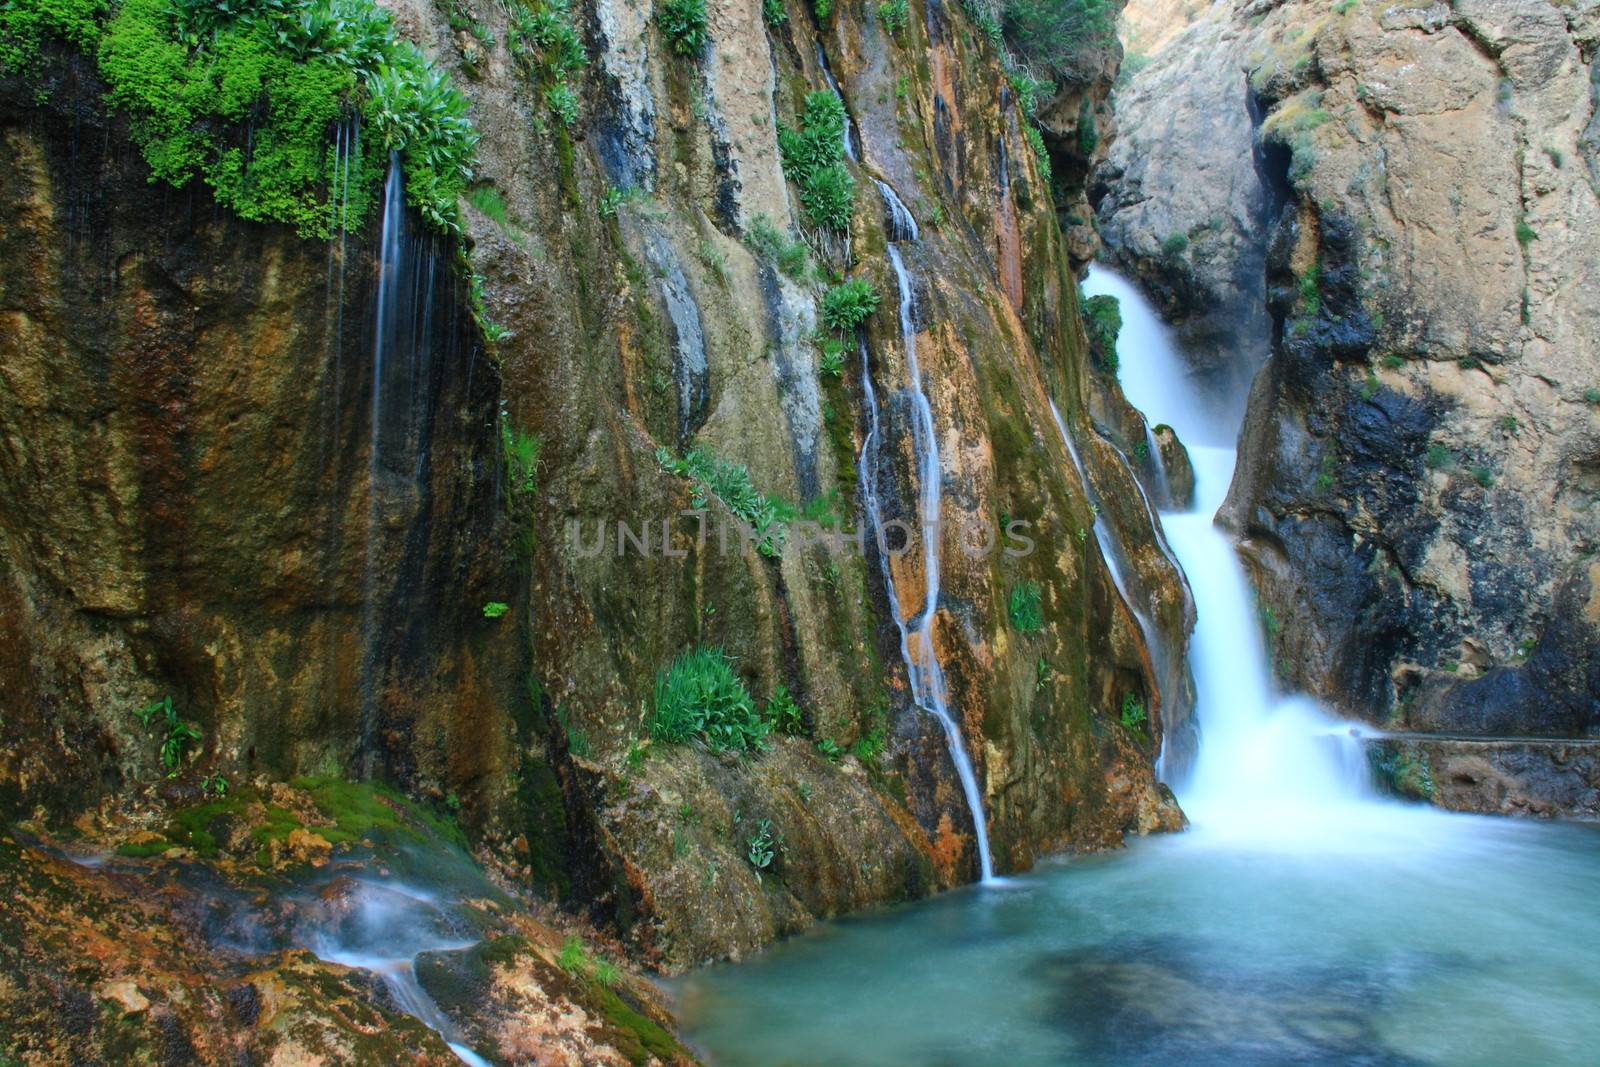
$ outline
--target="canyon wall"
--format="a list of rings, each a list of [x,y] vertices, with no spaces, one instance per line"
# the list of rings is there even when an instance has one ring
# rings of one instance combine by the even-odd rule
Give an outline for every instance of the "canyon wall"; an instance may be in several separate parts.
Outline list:
[[[1600,160],[1597,156],[1600,6],[1587,1],[1467,0],[1454,3],[1255,3],[1216,4],[1170,35],[1117,98],[1123,137],[1099,172],[1095,200],[1111,257],[1138,275],[1193,346],[1201,374],[1234,360],[1250,369],[1253,308],[1266,311],[1272,357],[1253,384],[1235,481],[1222,519],[1236,530],[1262,600],[1263,621],[1281,679],[1344,713],[1401,729],[1449,734],[1583,737],[1600,728],[1600,574],[1593,568],[1600,361]]]
[[[1042,112],[1047,144],[1065,145],[1052,194],[995,46],[960,8],[929,0],[892,32],[874,4],[841,5],[822,20],[801,5],[713,4],[705,48],[680,55],[652,10],[598,0],[570,12],[587,56],[567,115],[514,51],[515,26],[499,4],[394,5],[394,23],[462,86],[481,139],[460,240],[415,237],[399,334],[379,303],[380,273],[392,265],[377,218],[328,242],[234,216],[201,186],[154,183],[88,60],[54,45],[36,77],[8,76],[0,90],[0,244],[8,259],[0,350],[0,538],[3,542],[0,789],[8,813],[46,823],[131,797],[192,805],[205,777],[374,776],[450,812],[514,878],[618,931],[634,953],[663,968],[741,953],[823,915],[928,892],[975,877],[974,829],[937,722],[912,704],[884,568],[903,592],[925,587],[921,551],[890,558],[848,536],[807,543],[802,519],[860,528],[859,458],[874,390],[882,442],[873,471],[886,516],[915,521],[920,482],[901,303],[906,306],[942,461],[941,587],[931,627],[1001,870],[1022,869],[1047,850],[1105,847],[1182,820],[1151,768],[1167,718],[1186,715],[1185,695],[1157,684],[1183,658],[1188,606],[1115,444],[1095,433],[1084,412],[1119,395],[1089,371],[1072,266],[1092,252],[1092,234],[1064,239],[1054,205],[1082,200],[1082,178],[1110,140],[1078,138],[1074,118],[1103,112],[1115,55],[1100,56]],[[657,674],[695,646],[722,648],[759,705],[789,693],[801,725],[750,756],[649,740]],[[834,79],[849,112],[856,193],[845,230],[829,233],[808,218],[783,170],[777,126],[802,127],[806,97]],[[781,553],[716,533],[735,513],[680,462],[691,452],[743,468],[790,534]],[[825,353],[819,299],[846,275],[868,281],[881,299],[858,338]],[[1169,651],[1160,668],[1089,530],[1113,522]],[[170,778],[136,710],[167,697],[202,733],[192,759]],[[1102,497],[1125,502],[1098,518],[1050,415],[1055,399]],[[1023,522],[1031,553],[965,552],[972,529]],[[906,241],[873,180],[897,192],[921,230]],[[769,868],[753,864],[750,841],[766,830],[777,847]],[[1017,626],[1011,603],[1032,593],[1041,621]],[[885,251],[893,236],[910,282],[903,294]],[[1123,725],[1128,700],[1151,709],[1148,726]],[[900,623],[930,608],[904,592]]]

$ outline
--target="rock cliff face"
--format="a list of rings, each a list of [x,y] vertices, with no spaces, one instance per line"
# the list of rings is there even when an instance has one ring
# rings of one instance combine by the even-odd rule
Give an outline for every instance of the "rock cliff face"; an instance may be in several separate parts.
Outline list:
[[[1600,208],[1595,140],[1600,6],[1537,0],[1451,3],[1217,4],[1174,36],[1118,99],[1124,137],[1101,173],[1100,222],[1107,241],[1191,334],[1221,336],[1207,324],[1263,287],[1274,352],[1251,392],[1238,473],[1223,517],[1239,531],[1263,601],[1281,624],[1273,636],[1280,674],[1346,713],[1415,730],[1576,737],[1600,727],[1600,590],[1591,560],[1598,532],[1593,505],[1600,339],[1600,247],[1592,238]],[[1179,196],[1171,161],[1192,150],[1198,171],[1218,176]]]
[[[974,829],[937,722],[910,702],[899,629],[926,611],[1001,869],[1019,869],[1047,850],[1102,847],[1182,819],[1150,769],[1163,721],[1158,668],[1101,555],[1087,493],[1049,414],[1054,397],[1103,496],[1136,500],[1131,473],[1084,417],[1092,393],[1069,250],[997,54],[960,9],[929,0],[894,34],[864,5],[841,5],[822,22],[797,3],[774,22],[757,2],[710,5],[708,47],[679,55],[650,10],[597,0],[572,14],[590,58],[569,125],[511,50],[514,32],[499,4],[394,5],[395,23],[465,87],[482,141],[461,244],[422,240],[405,255],[402,322],[379,304],[380,272],[391,267],[377,223],[328,243],[232,217],[200,189],[153,184],[88,62],[58,50],[37,86],[12,76],[0,94],[0,246],[7,259],[0,340],[0,686],[0,794],[9,812],[55,816],[160,779],[159,752],[132,712],[167,695],[203,736],[165,796],[193,801],[201,775],[372,774],[453,810],[487,854],[509,859],[519,878],[617,928],[635,951],[664,968],[740,953],[824,915],[968,881],[975,874]],[[695,645],[724,648],[759,704],[787,690],[800,709],[801,728],[752,758],[648,740],[657,673]],[[807,545],[801,518],[861,524],[860,450],[871,425],[881,434],[872,478],[887,516],[915,522],[921,481],[909,374],[914,343],[941,460],[940,599],[928,606],[921,538],[896,559],[847,537]],[[846,230],[828,234],[809,221],[783,171],[777,125],[802,126],[805,96],[834,82],[847,106],[856,194]],[[689,451],[740,465],[789,530],[783,552],[716,535],[735,512],[676,462]],[[1141,507],[1108,513],[1153,602],[1168,648],[1183,649],[1186,599]],[[840,353],[819,347],[821,293],[846,274],[870,282],[882,303]],[[962,545],[1001,520],[1025,522],[1030,554],[968,553]],[[1151,735],[1121,727],[1116,711],[1130,694],[1153,708]],[[876,179],[915,215],[920,239],[905,240]],[[1104,77],[1074,88],[1080,116],[1104,102]],[[749,858],[764,827],[779,846],[767,869]],[[1040,605],[1039,626],[1013,624],[1012,600]],[[903,287],[886,254],[891,236],[906,268]],[[499,324],[489,344],[473,311]]]

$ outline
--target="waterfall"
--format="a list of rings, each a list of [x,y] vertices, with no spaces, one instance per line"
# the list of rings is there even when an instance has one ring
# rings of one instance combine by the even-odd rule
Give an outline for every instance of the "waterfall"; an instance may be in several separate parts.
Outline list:
[[[891,243],[905,241],[915,241],[920,239],[920,230],[914,215],[892,187],[875,176],[872,180],[879,191],[885,206],[887,238]]]
[[[1284,845],[1373,825],[1361,809],[1376,807],[1365,759],[1352,724],[1338,723],[1304,696],[1279,697],[1274,691],[1254,598],[1230,537],[1212,522],[1232,479],[1239,426],[1237,398],[1210,398],[1199,389],[1153,309],[1131,283],[1097,266],[1084,281],[1084,293],[1117,296],[1124,324],[1118,345],[1124,393],[1152,421],[1171,425],[1188,448],[1196,479],[1195,510],[1162,515],[1167,539],[1188,578],[1198,615],[1191,647],[1201,741],[1194,768],[1178,792],[1195,828]]]
[[[457,951],[471,947],[477,942],[449,935],[450,919],[427,894],[391,882],[375,883],[356,881],[350,890],[350,911],[338,915],[336,924],[300,930],[298,938],[310,951],[323,960],[367,971],[378,976],[398,1007],[441,1035],[458,1058],[472,1067],[489,1067],[489,1063],[457,1039],[456,1027],[418,981],[414,962],[420,953],[435,951]]]
[[[859,162],[856,130],[847,105],[845,105],[845,116],[842,143],[845,154],[852,162]],[[844,105],[845,99],[833,74],[821,42],[815,43],[815,53],[824,81]]]
[[[906,665],[913,703],[934,717],[944,731],[948,749],[972,818],[982,881],[993,881],[993,870],[983,806],[976,775],[957,724],[949,709],[945,679],[935,650],[933,630],[940,592],[941,566],[939,528],[942,497],[942,470],[931,408],[923,386],[917,358],[913,283],[898,247],[892,243],[886,247],[897,278],[899,327],[907,366],[912,414],[913,449],[918,469],[918,512],[925,578],[921,611],[906,619],[889,559],[883,561],[890,609],[899,631],[902,657]],[[868,521],[874,531],[882,530],[882,509],[876,482],[876,451],[881,444],[875,391],[872,386],[867,347],[861,344],[863,390],[869,425],[860,456],[860,477]]]

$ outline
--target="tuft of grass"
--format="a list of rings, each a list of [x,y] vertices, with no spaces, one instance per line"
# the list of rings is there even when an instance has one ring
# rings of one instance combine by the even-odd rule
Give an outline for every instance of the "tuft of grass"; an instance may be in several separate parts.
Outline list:
[[[1169,258],[1175,258],[1181,255],[1189,246],[1189,236],[1181,231],[1172,231],[1162,240],[1161,249],[1163,255]]]
[[[1440,443],[1435,443],[1430,445],[1424,456],[1424,465],[1429,469],[1443,469],[1450,465],[1452,458],[1450,450]]]
[[[499,191],[490,185],[480,185],[467,192],[467,199],[474,208],[501,228],[509,226],[507,207]]]
[[[1042,587],[1038,581],[1028,580],[1012,586],[1008,600],[1008,614],[1012,627],[1021,634],[1030,635],[1038,632],[1042,627]]]
[[[1515,233],[1517,241],[1523,248],[1527,248],[1532,242],[1538,239],[1537,233],[1525,218],[1518,218],[1515,228]]]
[[[509,610],[509,606],[505,602],[492,601],[484,604],[482,610],[483,617],[489,619],[498,619],[506,615]]]
[[[671,665],[658,675],[655,688],[654,713],[649,727],[653,738],[666,743],[698,743],[711,750],[764,751],[770,724],[758,714],[753,700],[745,684],[734,671],[726,654],[719,648],[701,646],[678,656]]]
[[[752,219],[747,231],[746,242],[758,256],[775,264],[782,273],[798,281],[804,281],[808,266],[808,251],[804,242],[793,238],[779,230],[765,214],[758,214]]]

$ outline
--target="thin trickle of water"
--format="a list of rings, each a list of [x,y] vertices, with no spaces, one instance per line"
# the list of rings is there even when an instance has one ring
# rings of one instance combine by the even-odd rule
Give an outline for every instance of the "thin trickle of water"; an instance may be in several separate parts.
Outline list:
[[[857,133],[847,105],[845,107],[845,119],[842,137],[842,145],[847,158],[854,162],[859,162],[857,142]],[[845,98],[832,72],[820,40],[815,44],[815,52],[819,67],[826,84],[844,105]]]
[[[1169,478],[1159,444],[1149,423],[1145,421],[1144,426],[1145,445],[1149,463],[1158,496],[1164,501],[1172,501]]]
[[[428,895],[413,893],[398,885],[360,882],[352,888],[352,911],[336,928],[308,931],[302,941],[321,959],[377,974],[399,1008],[441,1035],[458,1058],[472,1067],[490,1067],[487,1061],[458,1040],[457,1028],[419,982],[415,968],[416,957],[423,952],[462,950],[477,942],[446,936],[440,930],[448,921]]]
[[[939,527],[942,498],[942,471],[931,407],[924,391],[917,359],[913,284],[899,249],[891,243],[887,250],[897,278],[899,325],[908,371],[912,412],[913,449],[918,469],[918,512],[925,578],[921,611],[908,620],[901,609],[901,598],[887,559],[884,563],[888,600],[898,629],[913,702],[939,722],[972,818],[982,881],[993,881],[993,868],[980,789],[959,728],[950,711],[944,675],[937,656],[932,633],[939,601],[941,574]],[[876,530],[882,529],[882,511],[875,474],[876,449],[881,445],[875,392],[871,382],[867,347],[861,343],[863,389],[868,415],[868,428],[860,459],[860,476],[869,525]]]
[[[1152,657],[1159,660],[1163,647],[1160,636],[1148,612],[1131,593],[1124,577],[1123,568],[1128,559],[1114,528],[1100,513],[1098,500],[1072,436],[1053,399],[1050,406],[1053,419],[1094,510],[1093,531],[1099,548],[1120,599],[1134,617]],[[1156,673],[1159,681],[1160,671],[1158,662]]]
[[[915,217],[892,187],[875,176],[872,180],[878,189],[885,206],[887,238],[890,242],[915,241],[920,239],[920,230]]]

